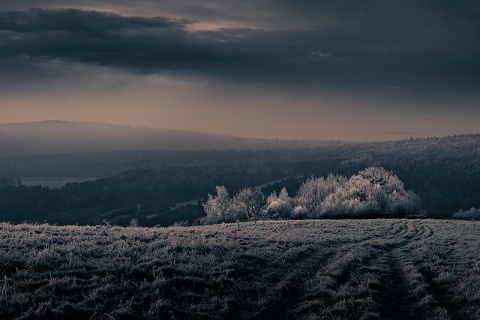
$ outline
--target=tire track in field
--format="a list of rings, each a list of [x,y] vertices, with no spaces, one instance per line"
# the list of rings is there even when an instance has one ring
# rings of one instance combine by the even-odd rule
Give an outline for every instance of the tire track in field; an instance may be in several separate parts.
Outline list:
[[[398,248],[413,244],[415,244],[415,241],[425,240],[433,236],[434,232],[430,226],[426,225],[424,221],[412,220],[406,221],[401,221],[402,225],[400,232],[390,230],[389,237],[385,238],[385,241],[391,243],[391,245]]]
[[[401,262],[398,257],[397,249],[388,249],[382,258],[383,263],[386,267],[386,271],[380,275],[378,291],[373,296],[374,300],[379,304],[378,310],[382,319],[390,319],[394,320],[399,319],[422,319],[416,306],[415,300],[411,297],[410,286],[406,279],[406,275]]]
[[[237,288],[237,303],[234,305],[241,305],[242,309],[232,308],[226,318],[231,319],[283,319],[285,315],[295,300],[300,291],[301,285],[304,281],[313,275],[312,271],[317,269],[319,264],[328,259],[329,255],[333,255],[333,250],[327,250],[318,246],[313,246],[309,245],[304,248],[297,254],[291,257],[286,257],[282,264],[270,267],[266,261],[263,265],[263,270],[259,269],[257,264],[256,271],[248,270],[240,277],[239,282],[246,285]],[[258,288],[258,283],[265,284],[260,288]],[[257,286],[249,287],[254,284]],[[271,271],[267,270],[271,267]]]
[[[445,314],[447,314],[450,319],[465,319],[462,317],[457,317],[455,316],[459,309],[459,305],[453,302],[452,303],[454,296],[450,294],[448,288],[438,284],[433,280],[436,276],[435,272],[428,268],[420,268],[420,272],[424,277],[426,281],[428,294],[433,298],[429,302],[429,306],[442,309]]]
[[[417,225],[421,226],[420,227],[420,229],[418,233],[417,232],[417,237],[421,237],[423,239],[429,238],[429,237],[433,236],[434,232],[432,228],[424,221],[419,221]]]
[[[390,235],[393,236],[402,236],[406,234],[408,230],[408,228],[407,223],[403,220],[402,220],[397,224],[392,224],[390,231]]]
[[[315,317],[359,319],[366,314],[375,312],[375,303],[370,303],[364,287],[367,283],[361,283],[373,278],[378,273],[377,264],[379,251],[387,267],[388,271],[385,279],[391,279],[391,274],[397,274],[393,278],[395,284],[402,283],[402,290],[399,294],[390,284],[391,291],[379,293],[382,294],[387,293],[388,300],[380,301],[379,305],[388,310],[397,306],[403,311],[403,315],[410,314],[414,320],[415,310],[410,308],[410,303],[398,297],[407,296],[408,285],[400,275],[396,278],[401,268],[399,262],[394,259],[394,254],[385,254],[397,248],[407,245],[411,239],[417,236],[418,231],[415,226],[405,220],[398,220],[385,231],[384,237],[366,237],[359,241],[338,244],[330,260],[316,266],[316,275],[309,279],[315,285],[308,290],[301,292],[291,310],[279,319],[295,319]],[[346,290],[354,290],[348,299],[352,304],[348,307],[338,311],[337,303],[341,303]],[[403,319],[400,314],[398,318],[392,319]],[[388,284],[382,282],[381,287]]]
[[[439,281],[437,277],[441,276],[445,269],[445,265],[449,263],[455,264],[456,261],[449,262],[450,251],[448,247],[445,247],[443,243],[430,243],[428,246],[427,254],[422,257],[423,259],[414,264],[422,276],[426,287],[426,294],[425,299],[428,303],[430,309],[436,310],[436,314],[433,314],[432,318],[436,318],[439,313],[444,317],[451,319],[465,319],[467,316],[459,314],[460,306],[466,303],[467,299],[461,294],[455,293],[450,283],[441,280]],[[424,227],[427,235],[432,236],[434,233],[433,229],[422,221]]]
[[[428,304],[428,308],[433,310],[437,313],[429,313],[429,318],[436,318],[441,317],[451,319],[464,319],[464,317],[457,315],[459,308],[458,304],[453,302],[454,298],[456,298],[458,302],[461,298],[457,296],[456,297],[450,292],[449,287],[434,280],[437,276],[439,271],[439,263],[445,264],[444,256],[446,252],[441,252],[436,250],[435,254],[438,260],[434,263],[431,262],[432,257],[427,256],[423,256],[422,259],[413,264],[422,277],[425,287],[425,295],[422,299]],[[421,226],[422,228],[421,235],[422,237],[417,240],[423,240],[433,236],[435,231],[428,225],[426,221],[421,221]],[[419,244],[416,245],[412,243],[412,250],[418,248]]]
[[[392,223],[383,236],[376,237],[363,243],[359,243],[351,249],[365,250],[364,246],[369,246],[375,249],[373,258],[371,253],[362,259],[363,268],[355,269],[360,264],[356,261],[348,263],[341,273],[341,277],[337,279],[339,287],[350,282],[354,282],[370,273],[376,276],[378,282],[368,286],[377,305],[376,310],[378,315],[383,319],[423,319],[422,311],[418,304],[419,298],[415,296],[414,290],[418,284],[413,282],[411,275],[406,273],[412,271],[411,267],[413,264],[414,250],[422,240],[427,239],[433,235],[433,230],[422,221],[402,220],[392,220]],[[350,319],[360,318],[361,314],[353,312],[348,314]]]
[[[335,253],[329,251],[325,253],[325,249],[318,248],[313,255],[295,263],[292,267],[290,272],[267,292],[265,301],[261,310],[254,317],[254,319],[291,319],[289,313],[296,303],[299,296],[301,295],[304,284],[315,275],[315,271],[328,260]]]
[[[419,304],[422,297],[416,296],[413,291],[418,290],[425,282],[425,278],[422,272],[416,268],[413,259],[416,255],[415,250],[422,244],[424,240],[433,236],[434,230],[423,221],[403,221],[406,226],[405,232],[399,233],[391,233],[389,238],[385,239],[385,244],[381,246],[383,253],[378,262],[385,268],[379,278],[379,286],[377,291],[374,295],[374,299],[379,305],[378,310],[382,319],[424,319],[426,310],[422,309]],[[421,282],[412,280],[414,276],[414,272],[422,278]],[[411,267],[407,272],[407,265]]]
[[[362,279],[356,278],[363,275],[374,273],[374,268],[370,268],[375,257],[377,250],[368,245],[372,239],[368,238],[356,243],[344,243],[335,248],[329,260],[317,266],[312,277],[303,282],[301,291],[291,309],[286,314],[282,319],[311,319],[312,317],[316,319],[358,319],[366,312],[373,310],[373,307],[365,290],[366,283],[362,283]],[[348,306],[342,306],[340,311],[337,303],[352,303]]]
[[[371,236],[367,236],[362,239],[355,242],[345,242],[337,243],[330,241],[319,243],[306,247],[304,253],[291,259],[278,268],[281,270],[280,274],[270,281],[267,285],[267,289],[258,300],[255,304],[249,303],[243,307],[247,311],[233,317],[240,319],[292,319],[297,318],[294,311],[295,307],[301,300],[304,293],[305,284],[312,281],[319,269],[326,267],[331,261],[332,256],[334,261],[338,258],[351,253],[356,253],[363,244],[371,240]],[[337,279],[338,286],[344,284],[350,277],[352,270],[352,265],[360,263],[356,260],[359,257],[354,254],[356,259],[352,260],[341,266],[339,272],[332,276]],[[361,259],[366,259],[368,258],[362,255]],[[369,254],[368,260],[373,259]],[[339,250],[342,250],[343,254],[339,254]]]
[[[423,229],[417,227],[416,223],[409,220],[393,220],[388,233],[383,237],[378,238],[372,241],[372,246],[377,249],[377,257],[366,266],[365,271],[370,267],[375,267],[382,270],[376,274],[378,282],[371,286],[373,299],[377,304],[377,312],[382,319],[410,319],[414,320],[423,318],[418,316],[418,310],[410,292],[411,287],[406,275],[404,267],[405,261],[402,259],[406,258],[401,253],[408,245],[418,237],[422,237]]]

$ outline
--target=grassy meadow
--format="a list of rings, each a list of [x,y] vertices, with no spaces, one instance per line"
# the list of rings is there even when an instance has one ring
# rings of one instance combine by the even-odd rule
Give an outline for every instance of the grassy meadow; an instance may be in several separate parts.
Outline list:
[[[146,228],[103,226],[83,227],[0,223],[0,319],[310,319],[480,319],[480,223],[471,221],[377,219],[373,220],[333,220],[263,221],[189,227]]]

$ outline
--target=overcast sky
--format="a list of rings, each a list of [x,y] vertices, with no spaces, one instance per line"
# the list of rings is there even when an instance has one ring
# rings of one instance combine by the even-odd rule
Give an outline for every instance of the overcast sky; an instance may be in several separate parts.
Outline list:
[[[252,0],[163,1],[159,0],[84,0],[70,1],[48,0],[0,1],[0,122],[19,122],[51,119],[90,121],[209,132],[250,137],[361,140],[378,140],[480,132],[480,2],[476,0],[328,1]]]

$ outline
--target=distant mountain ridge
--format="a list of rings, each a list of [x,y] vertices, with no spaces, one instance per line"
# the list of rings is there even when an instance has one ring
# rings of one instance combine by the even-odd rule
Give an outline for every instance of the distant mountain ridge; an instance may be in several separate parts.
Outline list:
[[[235,149],[241,150],[252,149],[260,149],[280,147],[285,148],[333,145],[339,142],[327,141],[301,140],[275,140],[244,138],[189,131],[165,129],[157,129],[91,122],[82,122],[51,120],[36,122],[0,124],[0,156],[14,156],[36,154],[89,152],[140,150],[162,150],[171,151],[194,150]]]

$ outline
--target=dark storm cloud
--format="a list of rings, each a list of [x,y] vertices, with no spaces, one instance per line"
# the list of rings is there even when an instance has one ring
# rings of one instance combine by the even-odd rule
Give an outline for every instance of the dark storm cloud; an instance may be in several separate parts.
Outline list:
[[[105,34],[109,31],[123,29],[154,28],[172,28],[190,22],[187,20],[174,20],[161,17],[150,18],[136,17],[123,17],[111,13],[70,9],[59,10],[31,9],[30,10],[21,12],[5,12],[1,13],[0,28],[7,31],[12,31],[28,33],[36,33],[48,31],[64,31],[73,34],[80,33],[89,34],[93,36]]]
[[[22,12],[0,12],[0,30],[2,31],[1,52],[2,57],[22,56],[71,59],[83,62],[122,67],[143,71],[184,70],[188,71],[215,72],[237,70],[236,63],[252,67],[269,59],[288,59],[304,57],[310,53],[302,46],[287,44],[288,36],[281,34],[281,38],[276,34],[259,30],[238,29],[214,31],[195,32],[185,30],[188,20],[173,20],[162,17],[156,18],[124,17],[110,13],[76,10],[55,10],[34,9]],[[270,36],[275,40],[267,40]]]
[[[60,10],[31,9],[23,12],[0,12],[0,31],[2,31],[2,39],[0,43],[3,55],[14,55],[21,54],[31,56],[58,57],[77,59],[87,62],[107,62],[110,54],[118,55],[119,60],[128,60],[129,54],[136,48],[147,45],[148,40],[152,43],[144,54],[151,55],[154,44],[158,44],[157,39],[168,41],[175,38],[189,22],[188,20],[175,20],[162,17],[149,18],[137,17],[124,17],[110,13],[70,9]],[[116,64],[120,61],[112,59],[112,64]],[[126,66],[132,62],[126,61]]]
[[[87,63],[123,68],[138,72],[180,72],[184,74],[247,81],[282,82],[303,84],[320,83],[336,86],[362,87],[367,86],[415,87],[419,85],[445,85],[462,87],[478,85],[480,77],[480,26],[479,5],[474,1],[298,1],[294,2],[283,0],[257,3],[258,12],[269,12],[269,24],[276,27],[266,30],[255,28],[228,28],[204,31],[188,28],[193,20],[177,20],[164,17],[128,17],[99,11],[35,9],[20,11],[0,12],[0,57],[11,59],[18,56],[50,59],[59,58]],[[224,2],[222,9],[231,13],[236,7],[234,2]],[[254,8],[256,3],[248,1],[243,8]],[[219,6],[219,1],[207,1],[212,7]]]

